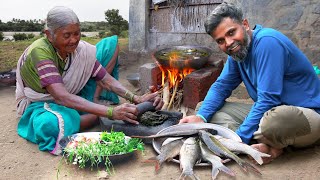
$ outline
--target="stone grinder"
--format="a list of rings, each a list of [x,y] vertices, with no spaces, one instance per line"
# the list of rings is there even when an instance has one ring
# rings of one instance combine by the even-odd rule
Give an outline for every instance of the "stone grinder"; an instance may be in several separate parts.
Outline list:
[[[160,114],[164,114],[168,116],[168,118],[163,124],[156,126],[147,126],[140,124],[137,125],[128,123],[121,120],[111,120],[107,118],[103,117],[100,118],[101,131],[106,131],[110,132],[111,130],[116,131],[120,131],[124,132],[127,136],[131,136],[135,135],[140,136],[145,136],[152,135],[157,133],[161,130],[167,127],[177,124],[181,118],[182,118],[183,114],[179,112],[165,111],[159,111],[156,113]],[[137,117],[139,122],[142,114],[148,111],[155,111],[155,107],[154,107],[152,102],[145,102],[137,105],[138,110],[139,112]],[[146,143],[152,143],[152,139],[144,139],[142,140]]]

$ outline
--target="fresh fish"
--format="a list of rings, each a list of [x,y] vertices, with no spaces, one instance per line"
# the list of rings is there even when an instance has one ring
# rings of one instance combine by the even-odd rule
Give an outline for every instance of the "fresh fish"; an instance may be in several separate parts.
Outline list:
[[[199,130],[199,135],[201,139],[207,146],[212,152],[219,156],[224,156],[231,159],[235,160],[243,169],[243,170],[247,172],[248,167],[249,168],[253,170],[257,173],[261,175],[261,173],[253,166],[249,163],[239,158],[236,154],[232,153],[229,149],[225,147],[222,143],[209,133],[203,130]]]
[[[235,176],[235,173],[227,167],[222,164],[222,162],[221,158],[217,156],[211,151],[208,148],[201,140],[199,143],[201,151],[201,155],[202,159],[207,161],[211,163],[212,165],[212,179],[215,179],[220,171],[222,171],[231,176]]]
[[[182,139],[178,139],[173,141],[172,141],[162,146],[161,146],[160,150],[160,154],[157,156],[149,159],[145,161],[143,161],[147,163],[151,162],[155,163],[155,171],[157,172],[160,168],[163,162],[172,160],[175,156],[179,155],[180,151],[181,148],[183,144],[183,140]]]
[[[163,146],[173,141],[184,138],[182,137],[170,137],[172,138],[168,138],[163,141],[162,146]]]
[[[263,162],[262,157],[270,157],[271,155],[264,153],[260,152],[254,148],[248,145],[241,142],[236,141],[231,139],[228,139],[218,135],[215,135],[216,139],[217,139],[227,148],[231,151],[233,152],[247,154],[249,155],[259,163],[260,165],[264,163]]]
[[[176,137],[187,136],[198,135],[199,130],[206,130],[209,128],[203,128],[199,129],[190,129],[178,130],[169,132],[161,133],[163,134],[158,134],[147,136],[130,136],[133,138],[154,138],[171,137]]]
[[[180,179],[187,177],[198,179],[200,179],[194,174],[193,169],[194,165],[199,161],[200,161],[200,149],[199,145],[196,140],[195,137],[188,137],[190,138],[186,139],[182,146],[180,150],[180,156],[179,154],[180,160],[180,168],[182,171],[182,172],[179,178]]]

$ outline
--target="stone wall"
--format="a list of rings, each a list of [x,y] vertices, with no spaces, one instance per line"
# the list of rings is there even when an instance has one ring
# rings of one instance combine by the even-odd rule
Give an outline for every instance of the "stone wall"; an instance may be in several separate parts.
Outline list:
[[[245,17],[247,17],[252,28],[256,24],[260,24],[266,27],[270,27],[276,29],[280,31],[289,37],[306,55],[312,63],[320,63],[320,0],[270,0],[229,0],[229,2],[237,3],[239,5],[243,8]]]
[[[204,31],[203,22],[203,15],[207,15],[220,1],[216,0],[189,0],[190,2],[199,3],[199,6],[194,6],[186,10],[180,8],[174,9],[163,8],[156,11],[152,6],[151,0],[130,0],[129,37],[129,50],[135,52],[150,52],[164,47],[178,45],[204,45],[212,48],[217,56],[224,56],[218,49],[215,43]],[[260,24],[266,27],[274,28],[284,33],[305,53],[312,63],[320,63],[320,0],[249,0],[226,0],[237,4],[243,8],[245,16],[253,29],[255,24]]]

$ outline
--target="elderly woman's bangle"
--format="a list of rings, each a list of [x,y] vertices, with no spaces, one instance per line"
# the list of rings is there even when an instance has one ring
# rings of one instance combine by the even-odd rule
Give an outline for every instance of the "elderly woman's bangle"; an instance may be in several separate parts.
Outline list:
[[[126,91],[124,96],[126,97],[124,98],[132,103],[134,103],[134,96],[135,96],[132,92],[128,91]]]
[[[107,110],[106,114],[107,118],[112,119],[113,113],[113,109],[115,108],[111,107],[108,107]]]

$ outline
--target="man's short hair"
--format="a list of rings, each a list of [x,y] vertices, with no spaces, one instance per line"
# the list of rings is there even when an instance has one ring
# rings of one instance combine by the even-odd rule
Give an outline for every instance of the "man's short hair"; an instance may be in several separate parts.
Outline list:
[[[224,2],[216,7],[207,18],[204,25],[205,27],[206,33],[210,35],[214,31],[224,18],[228,18],[228,17],[235,21],[239,23],[241,23],[243,19],[243,14],[241,9],[233,4]]]

